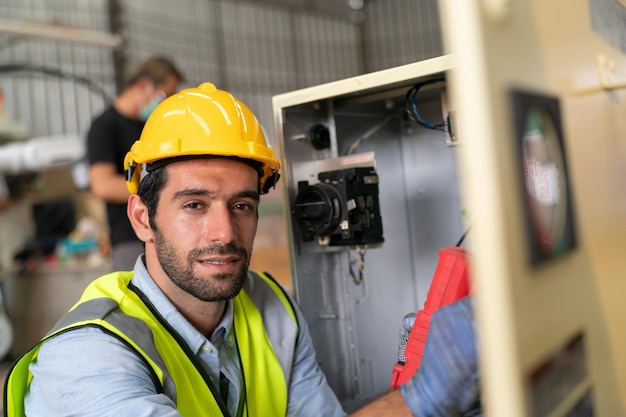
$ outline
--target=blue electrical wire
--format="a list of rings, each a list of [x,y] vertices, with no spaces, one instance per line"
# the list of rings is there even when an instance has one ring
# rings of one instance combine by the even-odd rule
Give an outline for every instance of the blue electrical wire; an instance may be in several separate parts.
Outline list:
[[[423,86],[439,82],[445,81],[445,77],[437,77],[415,85],[406,93],[406,111],[410,119],[429,129],[447,132],[447,124],[445,121],[439,124],[434,124],[427,121],[422,117],[417,108],[416,97],[418,92]]]

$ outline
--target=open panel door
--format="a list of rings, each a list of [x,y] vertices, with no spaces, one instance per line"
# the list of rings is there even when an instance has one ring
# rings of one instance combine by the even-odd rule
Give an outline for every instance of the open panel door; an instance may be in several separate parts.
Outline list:
[[[441,0],[446,45],[455,60],[451,78],[459,128],[466,145],[460,148],[460,174],[464,199],[473,216],[473,265],[485,404],[490,416],[626,416],[626,330],[623,319],[626,314],[626,149],[626,6],[619,0]]]

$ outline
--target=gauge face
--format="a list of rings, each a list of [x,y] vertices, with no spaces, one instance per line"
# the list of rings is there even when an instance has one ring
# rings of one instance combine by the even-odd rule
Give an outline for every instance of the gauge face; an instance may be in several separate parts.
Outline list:
[[[565,186],[564,167],[559,141],[553,123],[546,110],[540,107],[531,107],[527,115],[526,122],[526,130],[522,139],[522,158],[526,196],[532,229],[537,238],[542,251],[552,252],[563,239],[565,230],[565,223],[567,219],[566,200],[567,187]]]
[[[518,158],[520,169],[523,209],[525,214],[531,262],[535,263],[567,252],[574,247],[574,240],[571,202],[558,101],[554,98],[517,92],[513,96],[514,117],[516,128]]]

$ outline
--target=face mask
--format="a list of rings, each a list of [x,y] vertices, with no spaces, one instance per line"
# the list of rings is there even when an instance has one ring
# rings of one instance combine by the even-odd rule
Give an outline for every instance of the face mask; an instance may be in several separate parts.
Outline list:
[[[150,101],[147,105],[139,110],[139,117],[141,121],[146,122],[149,116],[163,99],[163,98],[159,96],[160,97],[156,97]]]

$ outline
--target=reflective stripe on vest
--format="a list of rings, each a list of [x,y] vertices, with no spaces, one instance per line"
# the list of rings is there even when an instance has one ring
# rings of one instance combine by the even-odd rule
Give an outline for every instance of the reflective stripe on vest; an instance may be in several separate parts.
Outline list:
[[[47,339],[79,327],[96,326],[121,340],[143,360],[153,376],[156,392],[163,393],[173,400],[181,416],[230,416],[213,384],[197,358],[178,334],[170,328],[140,292],[130,284],[132,272],[110,274],[96,280],[88,286],[80,300],[57,324],[48,336],[18,360],[10,372],[5,387],[6,416],[24,416],[24,397],[32,376],[28,370],[29,364],[36,359],[39,348]],[[285,416],[287,408],[287,393],[298,330],[296,317],[288,298],[278,284],[266,275],[250,273],[243,290],[233,300],[235,333],[244,377],[246,401],[243,412],[250,416]]]

